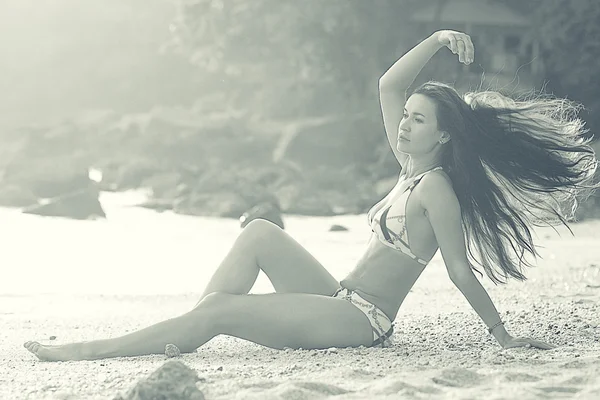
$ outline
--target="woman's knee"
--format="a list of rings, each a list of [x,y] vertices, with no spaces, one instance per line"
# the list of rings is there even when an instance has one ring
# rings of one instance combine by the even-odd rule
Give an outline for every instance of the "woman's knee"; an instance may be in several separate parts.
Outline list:
[[[219,334],[223,324],[227,322],[227,317],[234,301],[239,300],[240,295],[223,292],[212,292],[204,297],[194,308],[192,312],[200,314],[202,319],[210,323],[211,327],[216,330],[215,334]]]
[[[273,223],[269,221],[262,219],[255,219],[250,222],[244,229],[241,235],[250,239],[254,241],[262,241],[270,239],[274,237],[280,236],[283,231],[280,227]]]
[[[235,296],[233,294],[224,292],[212,292],[205,296],[194,308],[195,310],[200,308],[204,310],[217,310],[225,305],[229,301],[231,296]]]

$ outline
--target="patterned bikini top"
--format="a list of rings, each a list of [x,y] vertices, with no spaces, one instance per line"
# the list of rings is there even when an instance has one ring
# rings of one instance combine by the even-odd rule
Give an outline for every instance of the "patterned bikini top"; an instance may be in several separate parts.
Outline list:
[[[418,257],[411,251],[407,229],[406,218],[406,205],[413,189],[427,173],[437,170],[441,170],[443,167],[436,167],[407,180],[405,176],[401,175],[397,184],[390,194],[397,189],[396,198],[387,208],[384,203],[389,195],[371,208],[367,215],[368,221],[372,230],[383,244],[405,254],[422,265],[427,265],[430,260],[424,260]]]

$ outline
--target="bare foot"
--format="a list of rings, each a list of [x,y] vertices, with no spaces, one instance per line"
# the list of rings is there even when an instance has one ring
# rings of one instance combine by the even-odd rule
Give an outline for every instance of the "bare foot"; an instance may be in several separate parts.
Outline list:
[[[80,360],[84,359],[81,352],[81,346],[77,343],[62,345],[43,345],[34,341],[29,341],[23,344],[25,348],[43,361],[59,361]]]

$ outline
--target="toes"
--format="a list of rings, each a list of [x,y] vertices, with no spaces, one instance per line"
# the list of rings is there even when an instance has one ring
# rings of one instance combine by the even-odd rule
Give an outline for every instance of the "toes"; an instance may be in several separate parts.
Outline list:
[[[27,350],[35,354],[41,345],[37,342],[31,341],[29,341],[25,343],[24,346]]]

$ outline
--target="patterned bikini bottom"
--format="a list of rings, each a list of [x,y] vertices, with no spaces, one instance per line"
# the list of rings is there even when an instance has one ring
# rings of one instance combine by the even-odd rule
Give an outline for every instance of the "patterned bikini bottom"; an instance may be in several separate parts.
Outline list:
[[[363,298],[354,291],[343,287],[341,287],[331,296],[346,300],[355,306],[366,315],[371,325],[373,332],[373,342],[370,347],[380,345],[383,347],[390,344],[389,339],[393,333],[393,325],[389,318],[377,307]]]

